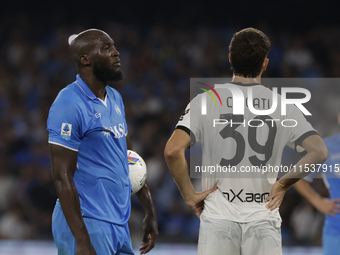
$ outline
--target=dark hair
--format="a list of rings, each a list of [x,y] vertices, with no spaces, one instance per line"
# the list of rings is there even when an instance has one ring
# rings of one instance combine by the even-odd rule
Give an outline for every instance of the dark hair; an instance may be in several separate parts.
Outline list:
[[[271,44],[268,38],[264,33],[259,30],[252,28],[246,28],[234,34],[229,47],[230,55],[231,55],[232,69],[235,75],[236,75],[248,78],[252,78],[257,77],[261,73],[263,61],[264,61],[268,54]]]

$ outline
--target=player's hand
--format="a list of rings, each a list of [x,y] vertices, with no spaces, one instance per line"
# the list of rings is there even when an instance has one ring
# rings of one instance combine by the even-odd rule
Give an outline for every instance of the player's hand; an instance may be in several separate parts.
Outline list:
[[[76,255],[97,255],[96,251],[95,250],[90,242],[84,242],[82,243],[77,243]]]
[[[159,235],[157,222],[156,217],[150,216],[151,215],[146,215],[143,221],[143,230],[144,234],[143,235],[143,241],[142,241],[140,249],[139,248],[140,254],[145,254],[149,252],[155,245],[156,239],[158,236]]]
[[[200,218],[201,212],[203,211],[204,207],[204,200],[208,195],[217,190],[217,188],[219,187],[215,186],[214,187],[208,190],[201,192],[195,192],[193,196],[187,200],[186,199],[186,204],[193,210],[198,218]]]
[[[315,204],[316,209],[321,212],[321,213],[326,214],[333,216],[334,216],[339,213],[340,213],[340,198],[332,199],[333,200],[326,198],[322,198],[320,202]]]
[[[265,202],[269,202],[266,207],[268,209],[271,211],[277,208],[281,205],[282,201],[287,190],[287,188],[283,187],[283,185],[278,181],[276,181],[272,187],[271,192],[271,194],[263,201]]]

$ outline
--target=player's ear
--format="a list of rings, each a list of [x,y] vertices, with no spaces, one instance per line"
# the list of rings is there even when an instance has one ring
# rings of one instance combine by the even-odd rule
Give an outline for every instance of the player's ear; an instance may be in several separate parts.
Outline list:
[[[82,55],[79,57],[79,61],[82,65],[86,65],[85,66],[90,64],[91,60],[90,62],[90,59],[88,55]]]
[[[231,54],[229,52],[228,56],[229,62],[232,63],[231,60]]]
[[[269,62],[269,58],[265,58],[265,59],[262,66],[262,70],[265,71],[267,68]]]

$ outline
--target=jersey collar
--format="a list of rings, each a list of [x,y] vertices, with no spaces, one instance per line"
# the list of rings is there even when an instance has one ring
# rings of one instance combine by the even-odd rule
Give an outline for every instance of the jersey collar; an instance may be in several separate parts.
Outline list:
[[[249,83],[235,82],[229,82],[232,84],[244,86],[250,86],[261,85],[258,83]]]
[[[92,91],[86,84],[79,75],[76,76],[76,80],[75,82],[79,87],[84,94],[92,100],[96,99],[97,98]]]

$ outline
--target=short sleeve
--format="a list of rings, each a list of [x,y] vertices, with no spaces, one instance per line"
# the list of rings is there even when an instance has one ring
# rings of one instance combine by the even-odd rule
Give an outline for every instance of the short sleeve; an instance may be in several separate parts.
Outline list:
[[[294,149],[299,153],[305,153],[305,151],[301,145],[303,141],[303,140],[312,135],[318,134],[317,132],[312,126],[306,119],[302,113],[296,106],[292,106],[287,117],[287,119],[294,121],[295,121],[296,125],[295,127],[291,128],[292,127],[287,127],[290,131],[288,144],[287,145]]]
[[[176,126],[176,129],[180,129],[186,132],[187,132],[189,136],[190,134],[191,140],[190,146],[194,145],[197,142],[201,140],[201,135],[202,125],[201,120],[202,122],[200,111],[199,97],[197,96],[188,104],[185,110],[181,116],[180,117],[178,122]]]
[[[52,144],[56,144],[62,146],[71,150],[78,151],[81,141],[81,119],[80,112],[78,106],[74,102],[70,101],[59,101],[54,102],[50,109],[48,118],[47,123],[47,130],[49,134],[48,142]]]

